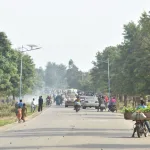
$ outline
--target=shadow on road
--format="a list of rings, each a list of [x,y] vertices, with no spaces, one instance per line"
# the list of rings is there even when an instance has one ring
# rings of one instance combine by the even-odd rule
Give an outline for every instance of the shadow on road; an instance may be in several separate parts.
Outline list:
[[[14,138],[27,137],[40,137],[44,136],[42,137],[57,136],[92,136],[105,137],[109,138],[110,137],[121,137],[121,135],[125,135],[124,136],[126,135],[127,137],[131,136],[131,134],[127,132],[115,133],[117,132],[112,133],[111,131],[111,133],[107,132],[73,132],[69,133],[57,132],[38,132],[36,133],[20,133],[8,135],[7,134],[3,135],[0,135],[0,138],[12,138],[16,137]]]
[[[58,132],[59,131],[71,131],[69,130],[78,131],[91,131],[91,132],[95,131],[99,132],[97,131],[129,131],[129,129],[112,129],[108,128],[110,129],[103,128],[99,128],[95,129],[94,127],[94,129],[86,128],[77,128],[71,127],[73,128],[40,128],[34,129],[36,128],[33,129],[19,130],[14,131],[16,130],[12,131],[14,130],[10,131],[7,132],[11,133],[10,132],[18,133],[17,132],[23,133],[21,132],[43,132],[48,131],[46,132],[54,131]]]
[[[82,149],[86,148],[87,150],[87,148],[96,149],[120,149],[118,150],[123,149],[132,149],[130,148],[134,149],[138,148],[139,149],[143,149],[148,148],[146,149],[150,148],[150,144],[141,145],[137,144],[83,144],[81,145],[67,145],[63,146],[65,145],[55,146],[34,146],[18,147],[20,146],[16,147],[18,146],[12,147],[14,146],[6,147],[0,147],[0,149],[5,150],[15,150],[30,149],[40,149],[44,148],[42,149],[47,148],[47,149],[50,148],[48,149],[55,148],[75,148]]]
[[[116,117],[84,117],[87,118],[95,119],[104,120],[108,120],[108,119],[110,120],[113,119],[111,120],[116,119],[121,119],[122,121],[122,118]]]
[[[115,114],[109,114],[111,113],[106,114],[108,113],[103,113],[97,112],[97,114],[93,113],[95,114],[90,113],[86,113],[85,111],[85,114],[79,113],[81,112],[76,113],[72,112],[67,112],[67,111],[61,114],[69,115],[73,115],[78,116],[76,115],[83,116],[109,116],[113,117],[118,116],[118,115],[114,113]],[[120,117],[120,116],[119,115],[119,117]]]
[[[92,136],[105,137],[109,138],[114,137],[121,137],[123,136],[130,137],[131,135],[130,131],[125,129],[118,130],[116,129],[90,129],[68,128],[40,128],[38,129],[34,129],[22,130],[11,132],[12,131],[5,132],[5,134],[0,135],[0,138],[12,138],[29,137],[40,137],[59,136]]]

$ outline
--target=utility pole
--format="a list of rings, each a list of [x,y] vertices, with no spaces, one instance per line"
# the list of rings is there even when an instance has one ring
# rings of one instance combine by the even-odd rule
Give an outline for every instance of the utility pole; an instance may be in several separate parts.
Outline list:
[[[111,97],[110,84],[110,62],[108,57],[107,61],[103,61],[103,60],[100,61],[108,64],[108,93],[109,101]]]
[[[22,55],[23,49],[23,45],[22,47],[21,54],[21,58],[20,71],[20,99],[22,99],[22,63],[23,53]]]
[[[23,57],[23,53],[29,51],[31,51],[41,49],[41,47],[37,47],[36,45],[27,45],[31,48],[29,49],[28,49],[22,46],[21,49],[21,56],[20,69],[20,97],[18,98],[22,99],[22,77],[23,63],[23,59],[22,61]],[[36,48],[33,48],[34,47]],[[24,50],[25,48],[25,51]]]
[[[108,60],[108,95],[109,93],[108,97],[109,95],[109,101],[110,99],[111,94],[110,91],[110,66],[109,57]]]

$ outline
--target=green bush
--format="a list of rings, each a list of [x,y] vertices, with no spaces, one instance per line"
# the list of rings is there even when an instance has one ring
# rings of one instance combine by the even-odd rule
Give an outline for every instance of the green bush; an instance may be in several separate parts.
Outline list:
[[[0,117],[6,117],[14,115],[15,111],[15,107],[10,104],[0,104]]]
[[[138,111],[138,112],[142,112],[145,113],[150,112],[150,106],[146,107],[148,108],[141,108],[137,110],[136,108],[130,107],[124,107],[122,110],[123,113],[129,112],[133,112],[131,113]]]

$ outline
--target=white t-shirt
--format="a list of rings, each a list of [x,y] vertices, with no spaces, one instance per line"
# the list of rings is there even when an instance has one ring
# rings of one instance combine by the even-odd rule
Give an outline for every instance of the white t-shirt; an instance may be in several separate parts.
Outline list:
[[[31,101],[33,102],[31,104],[33,108],[35,105],[35,101]]]

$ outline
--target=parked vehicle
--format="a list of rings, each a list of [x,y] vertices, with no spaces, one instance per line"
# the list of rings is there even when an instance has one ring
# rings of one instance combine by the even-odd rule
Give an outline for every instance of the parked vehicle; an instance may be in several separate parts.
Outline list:
[[[72,94],[68,95],[66,99],[67,99],[65,102],[65,107],[72,106],[74,106],[74,102],[76,98],[76,95],[75,94]]]
[[[139,139],[144,133],[145,138],[146,137],[147,137],[149,132],[148,131],[148,130],[145,124],[145,121],[136,121],[135,125],[133,126],[135,126],[134,129],[132,136],[133,138],[135,134],[137,131],[137,135]]]
[[[88,107],[91,108],[93,107],[97,109],[99,105],[97,97],[93,96],[87,96],[83,102],[82,104],[82,108],[85,109]]]
[[[82,96],[84,95],[80,96],[81,105],[82,107],[82,105],[85,100],[87,96]]]
[[[106,112],[106,108],[105,104],[101,104],[98,108],[98,112],[100,108],[101,112],[103,112],[104,109]]]

